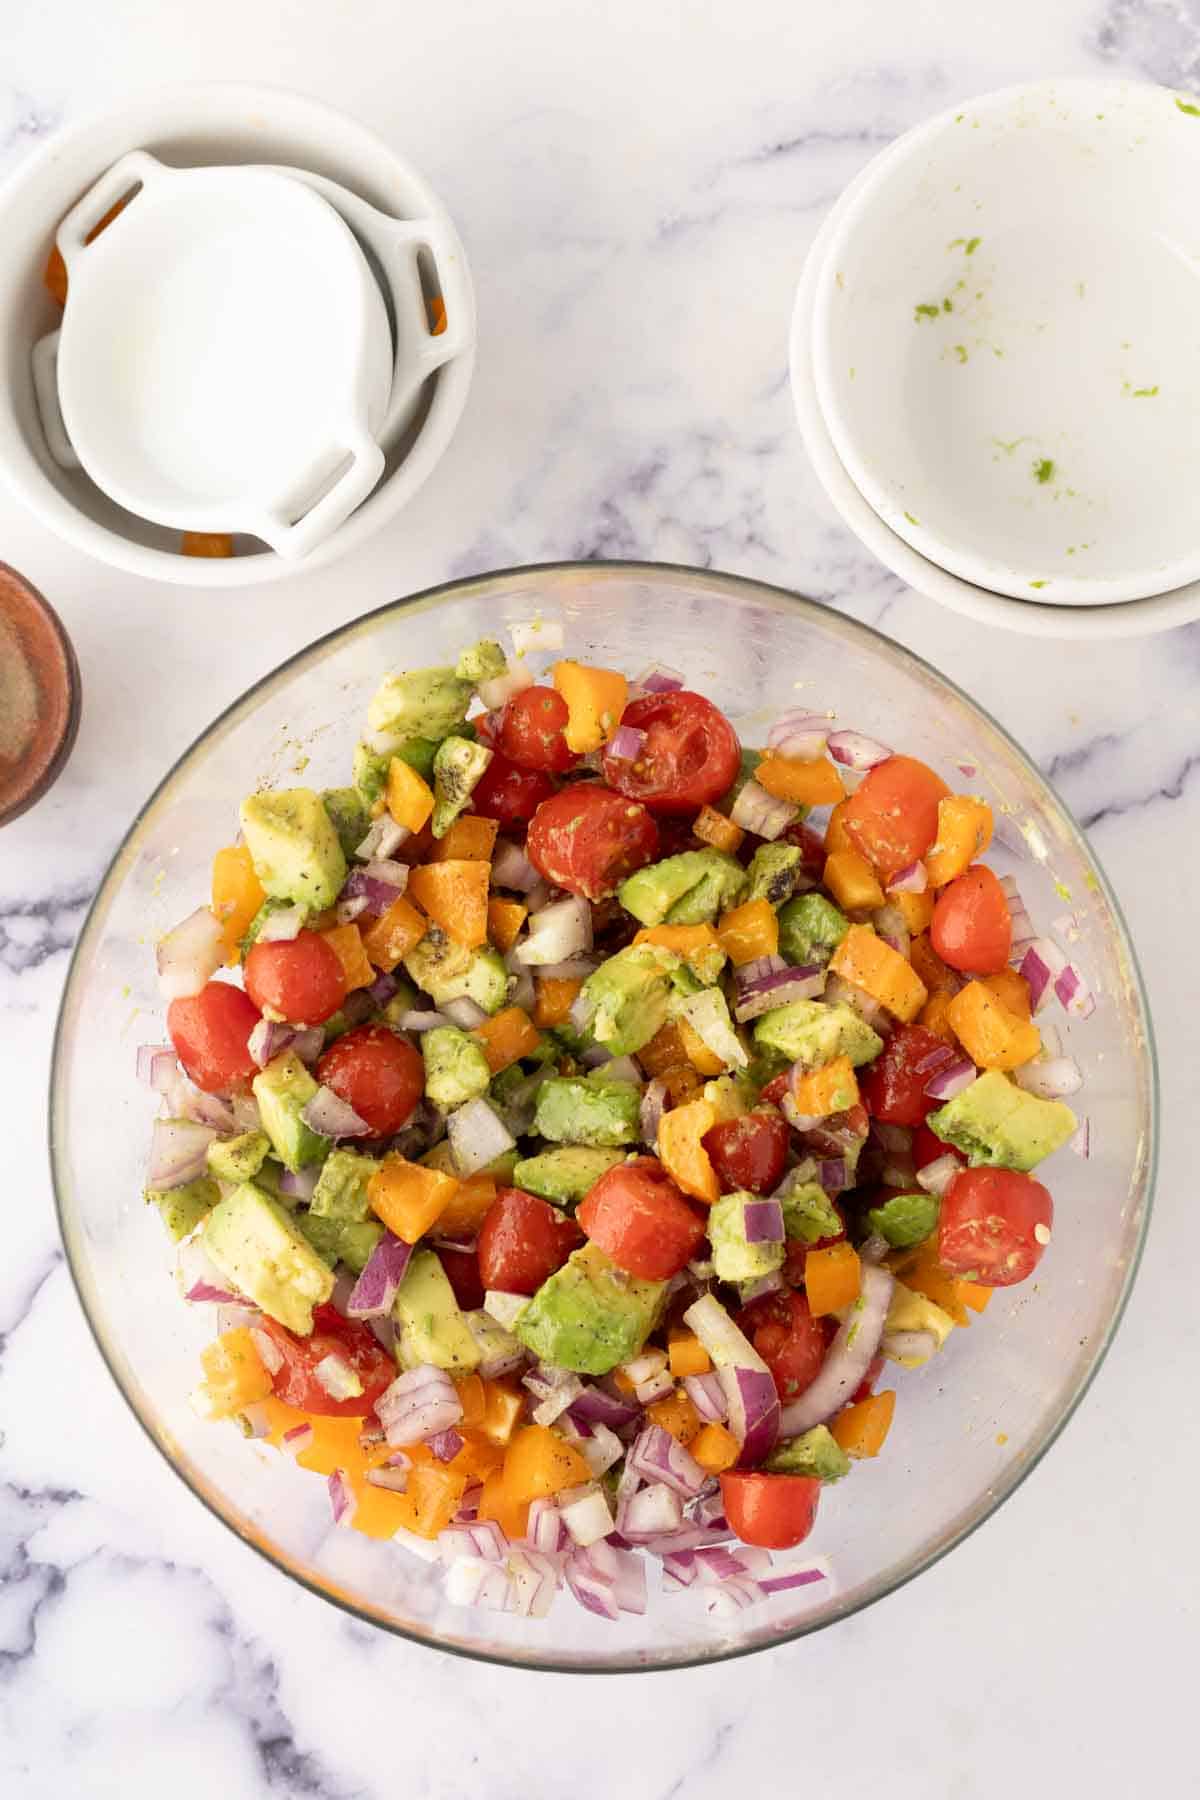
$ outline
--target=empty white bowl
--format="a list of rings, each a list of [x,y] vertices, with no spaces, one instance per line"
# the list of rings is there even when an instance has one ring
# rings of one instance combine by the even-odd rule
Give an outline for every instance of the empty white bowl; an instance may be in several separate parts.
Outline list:
[[[1171,91],[1143,84],[1069,79],[1008,90],[957,106],[906,135],[869,167],[836,211],[813,296],[812,357],[819,403],[840,462],[885,525],[922,555],[976,586],[1024,600],[1068,606],[1120,603],[1169,592],[1200,577],[1200,331],[1199,123]]]

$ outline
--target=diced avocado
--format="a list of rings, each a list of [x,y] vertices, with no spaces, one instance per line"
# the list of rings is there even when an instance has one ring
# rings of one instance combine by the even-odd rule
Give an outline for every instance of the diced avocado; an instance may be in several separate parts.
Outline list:
[[[628,946],[609,958],[586,979],[580,997],[593,1009],[589,1028],[596,1041],[617,1056],[636,1052],[654,1036],[666,1021],[670,974],[683,967],[674,952],[652,944]]]
[[[705,1082],[703,1093],[705,1099],[714,1107],[717,1123],[726,1122],[743,1116],[753,1109],[757,1097],[755,1089],[745,1074],[733,1075],[723,1075]]]
[[[264,1131],[248,1131],[229,1139],[215,1140],[207,1147],[206,1160],[210,1173],[219,1180],[235,1183],[251,1180],[257,1176],[270,1150],[270,1140]]]
[[[458,974],[441,978],[431,974],[436,987],[427,989],[438,1007],[459,998],[471,999],[487,1013],[494,1014],[504,1007],[509,992],[510,978],[502,957],[498,951],[490,947],[482,947],[468,953],[467,967]]]
[[[253,1081],[253,1092],[259,1106],[263,1129],[268,1136],[280,1161],[293,1172],[323,1159],[330,1147],[328,1139],[311,1130],[301,1118],[303,1109],[318,1091],[318,1085],[298,1057],[288,1050],[273,1059]]]
[[[744,900],[766,899],[772,906],[779,908],[792,896],[803,865],[803,852],[796,846],[784,843],[771,842],[762,844],[755,852],[746,872],[749,886]]]
[[[824,1238],[839,1236],[843,1230],[843,1222],[826,1192],[816,1180],[799,1183],[787,1194],[779,1197],[783,1213],[786,1237],[791,1240],[812,1244]]]
[[[671,991],[668,1002],[668,1019],[677,1017],[684,1001],[704,991],[705,985],[686,962],[680,962],[678,967],[672,969],[668,977]]]
[[[729,1067],[744,1068],[749,1065],[749,1057],[735,1029],[724,994],[716,987],[706,989],[684,1001],[679,1008],[680,1013],[714,1056],[719,1056]]]
[[[427,784],[432,785],[435,759],[439,740],[432,738],[419,736],[410,738],[399,744],[391,754],[414,770]],[[465,725],[459,727],[461,735],[473,734],[473,728]]]
[[[811,1068],[819,1067],[844,1054],[855,1067],[871,1062],[883,1048],[883,1040],[845,1003],[830,1005],[810,1000],[799,1000],[766,1012],[755,1024],[754,1037],[757,1042]]]
[[[349,860],[367,834],[370,824],[369,814],[362,797],[354,786],[323,790],[321,799],[339,840],[344,856]]]
[[[718,944],[702,944],[685,952],[680,952],[684,959],[684,970],[692,976],[703,986],[710,986],[719,981],[727,959],[727,952]]]
[[[458,678],[476,685],[483,681],[494,680],[506,674],[508,670],[507,658],[500,644],[491,639],[482,639],[469,646],[460,654],[454,671]]]
[[[358,1221],[316,1216],[310,1210],[297,1215],[296,1224],[304,1236],[321,1257],[332,1266],[340,1262],[355,1273],[361,1273],[383,1234],[383,1227],[375,1220]]]
[[[298,1228],[288,1211],[249,1181],[221,1200],[208,1216],[202,1230],[203,1245],[214,1264],[229,1278],[237,1290],[255,1302],[262,1310],[299,1335],[308,1335],[312,1329],[312,1307],[329,1300],[333,1287],[333,1273]]]
[[[937,1136],[967,1154],[971,1166],[992,1165],[1028,1171],[1068,1141],[1077,1128],[1077,1117],[1063,1101],[1042,1099],[1015,1086],[1003,1073],[993,1070],[983,1074],[928,1118],[927,1125]]]
[[[580,1201],[601,1176],[624,1160],[624,1153],[617,1149],[591,1148],[581,1145],[565,1145],[518,1161],[513,1170],[513,1182],[517,1187],[561,1205],[572,1206]]]
[[[588,1242],[537,1290],[514,1324],[514,1336],[543,1362],[584,1374],[601,1375],[635,1356],[656,1324],[664,1301],[667,1283],[643,1281],[618,1269],[597,1246]]]
[[[455,943],[439,927],[433,927],[403,959],[403,968],[419,989],[436,1001],[454,996],[446,994],[447,987],[465,975],[471,966],[472,951]]]
[[[454,821],[466,807],[471,795],[492,759],[493,752],[484,746],[459,735],[451,735],[440,744],[433,761],[435,803],[431,823],[434,838],[442,838]]]
[[[368,706],[367,720],[370,731],[381,736],[392,736],[398,741],[421,737],[439,741],[451,733],[465,717],[472,690],[471,681],[458,678],[453,668],[444,666],[391,674],[384,679]]]
[[[254,793],[241,803],[240,814],[242,831],[255,871],[267,895],[319,911],[334,904],[346,875],[346,860],[334,826],[318,794],[307,788]]]
[[[850,1472],[851,1462],[826,1425],[819,1424],[800,1436],[779,1444],[763,1465],[769,1472],[803,1475],[829,1482],[841,1479]]]
[[[459,1172],[450,1140],[445,1138],[417,1160],[425,1166],[436,1169],[443,1173],[458,1176]],[[477,1173],[492,1176],[499,1185],[511,1185],[514,1167],[519,1159],[519,1153],[515,1148],[502,1153]]]
[[[791,1065],[791,1060],[780,1052],[763,1044],[753,1043],[751,1051],[751,1060],[745,1076],[752,1083],[756,1090],[760,1090],[781,1073],[787,1070]]]
[[[615,1147],[638,1142],[641,1090],[631,1082],[551,1077],[539,1089],[533,1130],[553,1142],[578,1145]]]
[[[311,1215],[322,1218],[361,1222],[369,1219],[371,1210],[366,1186],[381,1165],[373,1159],[349,1149],[334,1149],[326,1159],[311,1197],[309,1208]]]
[[[834,904],[819,893],[807,893],[789,901],[779,912],[779,952],[786,960],[797,966],[827,963],[849,928],[849,921]]]
[[[144,1196],[146,1201],[157,1206],[170,1237],[177,1242],[188,1236],[220,1200],[220,1193],[216,1181],[210,1176],[199,1176],[187,1184],[168,1190],[146,1188]]]
[[[381,799],[386,787],[391,754],[377,752],[366,742],[358,742],[353,753],[351,770],[353,783],[366,808],[369,812]]]
[[[744,1210],[747,1204],[759,1204],[760,1197],[750,1192],[735,1190],[720,1197],[710,1209],[707,1222],[712,1259],[717,1277],[727,1282],[750,1282],[782,1268],[785,1258],[784,1246],[781,1242],[752,1243],[747,1240]]]
[[[398,1028],[401,1015],[416,1008],[417,992],[414,983],[393,973],[393,979],[397,981],[397,988],[395,993],[382,1008],[380,1016],[384,1022]]]
[[[269,1155],[260,1166],[253,1178],[255,1184],[272,1197],[277,1199],[290,1210],[294,1210],[300,1203],[299,1197],[284,1194],[281,1190],[281,1180],[286,1172],[278,1161]]]
[[[939,1208],[936,1196],[923,1192],[897,1193],[884,1203],[869,1210],[866,1217],[868,1227],[894,1247],[905,1248],[917,1245],[931,1235],[937,1223]]]
[[[712,923],[719,915],[740,902],[745,896],[745,871],[734,859],[712,850],[703,853],[712,858],[720,857],[720,864],[712,863],[702,880],[670,908],[665,921],[670,924],[695,924]]]
[[[413,1256],[395,1297],[393,1313],[400,1330],[396,1355],[404,1368],[412,1368],[426,1362],[448,1371],[465,1374],[475,1371],[481,1360],[480,1351],[459,1307],[452,1288],[436,1252],[427,1249]]]
[[[909,1332],[928,1332],[934,1337],[936,1349],[940,1350],[954,1327],[954,1321],[947,1312],[924,1295],[909,1289],[896,1280],[884,1326],[884,1342],[892,1333]],[[884,1348],[884,1355],[906,1367],[917,1367],[927,1358],[898,1356]]]
[[[450,1110],[486,1093],[490,1084],[491,1074],[487,1058],[480,1042],[455,1026],[444,1026],[422,1033],[421,1046],[425,1069],[425,1089],[427,1097],[437,1106]]]
[[[686,918],[672,910],[695,890],[703,888],[706,896],[722,885],[739,892],[745,881],[745,873],[736,861],[722,852],[707,848],[683,852],[642,869],[627,878],[618,888],[618,898],[625,909],[647,927],[669,920],[674,923],[709,923],[717,911],[715,902],[709,910],[701,909],[701,916]]]

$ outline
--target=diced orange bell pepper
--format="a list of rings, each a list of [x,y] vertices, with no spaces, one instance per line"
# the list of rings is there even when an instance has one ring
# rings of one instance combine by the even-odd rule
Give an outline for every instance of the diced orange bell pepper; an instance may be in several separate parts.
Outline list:
[[[682,1038],[675,1022],[669,1021],[663,1025],[655,1035],[638,1053],[638,1059],[647,1075],[652,1078],[662,1076],[666,1070],[680,1066],[687,1060]]]
[[[986,801],[971,795],[950,794],[940,800],[938,806],[938,828],[935,842],[926,853],[924,860],[930,884],[934,887],[944,886],[966,870],[975,859],[985,853],[991,841],[993,829],[992,810]]]
[[[765,898],[747,902],[725,913],[718,922],[716,935],[735,967],[778,952],[779,935],[777,914]]]
[[[478,1431],[466,1428],[463,1422],[457,1427],[464,1440],[460,1449],[451,1460],[448,1466],[454,1473],[466,1476],[469,1482],[482,1482],[495,1470],[502,1468],[504,1459],[504,1450],[490,1441]]]
[[[936,1035],[952,1043],[957,1041],[948,1015],[953,996],[951,991],[944,989],[938,989],[933,991],[918,1016],[917,1022]]]
[[[521,1392],[500,1380],[487,1380],[485,1384],[485,1397],[484,1416],[477,1429],[493,1444],[504,1447],[510,1443],[524,1406],[524,1398]]]
[[[951,1318],[956,1326],[965,1327],[969,1322],[961,1289],[963,1284],[939,1264],[936,1235],[920,1246],[895,1258],[888,1257],[889,1265],[908,1288],[923,1295],[944,1310]]]
[[[223,1333],[201,1350],[200,1359],[204,1374],[201,1390],[210,1418],[224,1418],[232,1416],[247,1406],[264,1399],[272,1393],[272,1379],[262,1362],[249,1329],[241,1327]]]
[[[845,815],[849,807],[849,796],[834,806],[827,821],[824,839],[824,847],[827,855],[840,854],[856,850],[845,828]]]
[[[668,1173],[685,1193],[710,1206],[720,1197],[716,1173],[701,1140],[716,1121],[716,1111],[708,1100],[696,1099],[675,1107],[664,1114],[659,1123],[657,1145],[660,1158]]]
[[[444,300],[440,295],[432,295],[427,302],[427,310],[430,335],[434,336],[441,335],[447,328],[447,315]]]
[[[181,551],[183,555],[201,558],[225,558],[232,557],[234,548],[232,535],[227,533],[201,532],[183,532],[181,536]]]
[[[448,1237],[467,1237],[476,1233],[496,1197],[496,1182],[492,1176],[480,1173],[461,1182],[438,1216],[439,1230]]]
[[[672,1394],[654,1402],[645,1409],[651,1422],[665,1430],[681,1444],[687,1447],[701,1429],[702,1422],[695,1406],[685,1391],[681,1387]]]
[[[723,949],[716,931],[710,924],[688,925],[660,925],[638,929],[633,944],[651,944],[673,951],[686,962],[693,963],[715,953],[720,954]]]
[[[704,1374],[711,1370],[712,1364],[707,1352],[694,1334],[682,1326],[672,1326],[668,1333],[668,1349],[670,1373],[677,1381],[689,1376]]]
[[[1010,1070],[1019,1067],[1038,1054],[1041,1047],[1040,1033],[1031,1020],[1019,1018],[1004,1007],[981,981],[975,980],[968,983],[948,1004],[947,1017],[968,1056],[981,1068],[997,1070]]]
[[[758,764],[753,777],[771,796],[801,805],[816,806],[838,804],[845,796],[844,786],[835,764],[823,758],[810,761],[791,760],[769,754]]]
[[[566,1020],[583,984],[581,978],[535,977],[535,999],[534,1022],[539,1028],[550,1029],[561,1024]]]
[[[927,934],[920,934],[913,937],[910,947],[910,961],[915,972],[931,994],[941,990],[952,994],[958,990],[960,979],[942,960],[935,951]]]
[[[415,867],[409,877],[408,894],[453,941],[467,948],[481,947],[487,940],[487,913],[490,866],[486,861],[457,859]]]
[[[504,1466],[504,1484],[510,1499],[517,1502],[550,1496],[566,1488],[588,1483],[592,1479],[590,1469],[580,1454],[561,1437],[547,1427],[529,1423],[516,1431],[506,1451]]]
[[[367,1193],[371,1208],[393,1234],[408,1243],[415,1244],[440,1218],[460,1184],[455,1177],[392,1154],[387,1156],[368,1182]]]
[[[977,1313],[982,1313],[990,1303],[995,1291],[990,1287],[964,1280],[960,1278],[957,1282],[958,1295],[964,1305]]]
[[[363,948],[375,968],[390,973],[428,932],[428,921],[401,894],[362,935]]]
[[[211,888],[211,905],[213,913],[223,926],[227,965],[234,965],[240,960],[240,944],[250,924],[265,900],[265,892],[255,872],[248,848],[241,844],[218,849],[213,862]]]
[[[736,853],[744,838],[744,831],[724,815],[705,803],[693,824],[693,833],[702,842],[731,855]]]
[[[474,860],[491,861],[499,828],[497,821],[479,816],[464,814],[454,820],[441,839],[434,839],[425,860],[432,861],[461,860]]]
[[[465,1431],[477,1429],[483,1422],[486,1404],[486,1388],[482,1377],[475,1373],[452,1377],[464,1413],[458,1429]]]
[[[491,897],[488,902],[487,919],[489,939],[496,949],[504,953],[511,949],[527,916],[527,908],[519,902],[501,898]]]
[[[1032,1017],[1031,995],[1028,982],[1016,969],[1006,968],[982,979],[982,984],[1008,1012],[1019,1019],[1028,1020]]]
[[[934,902],[933,894],[927,890],[921,893],[901,892],[887,894],[887,902],[899,911],[910,934],[914,936],[927,932],[932,921]]]
[[[678,1108],[689,1102],[701,1091],[705,1079],[689,1061],[666,1069],[658,1077],[665,1086],[668,1106]]]
[[[741,1446],[737,1438],[722,1425],[711,1423],[704,1426],[687,1446],[692,1457],[707,1474],[716,1475],[734,1467],[741,1453]]]
[[[874,909],[884,904],[885,896],[871,864],[853,848],[849,848],[827,855],[824,872],[824,883],[840,906],[849,911]]]
[[[689,1063],[699,1074],[710,1077],[721,1074],[726,1066],[724,1060],[713,1052],[683,1016],[677,1021],[680,1039]]]
[[[891,1427],[895,1408],[895,1392],[885,1389],[845,1408],[831,1421],[830,1430],[839,1446],[847,1456],[857,1459],[874,1457],[879,1453]]]
[[[392,1496],[397,1503],[396,1512],[405,1528],[422,1537],[433,1539],[450,1524],[470,1483],[468,1476],[457,1472],[448,1466],[435,1463],[415,1462],[408,1474],[408,1482],[404,1493]]]
[[[914,1020],[928,998],[927,991],[908,960],[865,925],[852,925],[832,956],[830,967],[834,973],[863,989],[895,1016],[905,1022]]]
[[[804,1264],[804,1285],[810,1311],[814,1317],[835,1313],[851,1305],[858,1297],[861,1286],[861,1263],[858,1254],[848,1242],[844,1240],[825,1248],[808,1250]]]
[[[569,717],[563,733],[567,748],[578,754],[585,754],[601,747],[615,732],[628,699],[628,682],[624,675],[612,670],[582,665],[569,659],[553,664],[554,686],[567,704]]]
[[[524,1010],[517,1005],[502,1010],[476,1027],[473,1032],[483,1045],[491,1073],[495,1075],[522,1058],[533,1054],[541,1043],[541,1036]]]
[[[356,923],[347,923],[321,932],[321,936],[334,952],[341,964],[348,992],[371,985],[376,978],[376,973],[364,949],[362,935]]]
[[[478,1508],[478,1517],[482,1520],[494,1520],[513,1542],[524,1538],[527,1529],[530,1501],[514,1499],[507,1488],[504,1471],[503,1466],[492,1472],[485,1480]]]
[[[399,758],[393,757],[389,765],[386,787],[386,801],[388,810],[395,823],[415,834],[421,831],[431,817],[434,803],[434,795],[428,784],[410,765]]]
[[[821,1118],[848,1110],[859,1103],[859,1090],[853,1066],[847,1056],[841,1056],[822,1066],[793,1078],[792,1096],[798,1112],[806,1117]]]

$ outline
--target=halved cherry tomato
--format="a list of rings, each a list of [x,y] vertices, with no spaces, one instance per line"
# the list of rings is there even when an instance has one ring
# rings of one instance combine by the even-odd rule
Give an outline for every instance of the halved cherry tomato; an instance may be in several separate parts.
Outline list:
[[[565,743],[563,729],[569,720],[569,710],[566,702],[554,687],[533,686],[514,696],[505,707],[499,731],[498,746],[500,752],[519,768],[564,773],[574,767],[579,758]]]
[[[808,1388],[823,1366],[829,1345],[838,1328],[835,1320],[813,1319],[806,1297],[794,1291],[781,1291],[752,1302],[737,1315],[737,1325],[749,1338],[771,1372],[781,1401],[786,1404]]]
[[[319,1025],[332,1016],[346,999],[346,981],[341,962],[330,945],[316,932],[304,929],[291,941],[255,942],[244,961],[244,978],[247,992],[261,1010],[268,1010],[294,1024]]]
[[[438,1248],[437,1253],[460,1309],[465,1312],[477,1310],[483,1306],[485,1294],[477,1250],[451,1249],[443,1246]]]
[[[912,1153],[914,1168],[919,1171],[948,1153],[965,1168],[968,1160],[960,1151],[939,1139],[926,1125],[922,1124],[913,1132]]]
[[[568,786],[540,804],[528,832],[527,853],[536,868],[551,883],[594,901],[613,893],[625,877],[655,859],[660,841],[656,824],[646,808],[599,784],[583,782]]]
[[[424,1066],[421,1054],[384,1025],[367,1024],[342,1035],[321,1057],[316,1067],[317,1078],[354,1109],[370,1127],[373,1136],[385,1138],[401,1130],[424,1092]]]
[[[872,768],[849,800],[843,816],[845,831],[856,847],[886,879],[919,859],[937,838],[939,801],[951,792],[944,782],[923,762],[897,754]]]
[[[497,750],[471,795],[471,811],[476,815],[494,819],[505,825],[532,819],[538,808],[554,791],[552,780],[544,771],[520,768]]]
[[[985,1286],[1009,1286],[1024,1280],[1036,1267],[1050,1238],[1054,1207],[1048,1190],[1028,1174],[999,1168],[968,1168],[955,1176],[942,1198],[938,1227],[938,1258],[944,1269]]]
[[[518,1188],[501,1188],[485,1218],[478,1237],[477,1252],[480,1275],[486,1289],[531,1295],[566,1261],[571,1252],[583,1242],[583,1235],[576,1223],[542,1199]]]
[[[577,1211],[577,1218],[588,1238],[599,1246],[619,1268],[640,1279],[665,1282],[677,1273],[696,1255],[705,1236],[705,1225],[659,1162],[651,1158],[640,1158],[609,1170],[594,1184]]]
[[[752,1112],[731,1120],[721,1121],[708,1131],[702,1140],[724,1191],[743,1189],[758,1193],[771,1193],[780,1183],[785,1167],[789,1141],[789,1128],[782,1116],[772,1112]]]
[[[248,1038],[261,1017],[259,1010],[241,989],[214,979],[195,996],[172,1000],[167,1013],[168,1032],[183,1067],[196,1086],[209,1093],[219,1093],[245,1086],[259,1070],[247,1047]]]
[[[667,814],[691,813],[725,793],[733,783],[740,765],[740,744],[728,720],[705,697],[686,691],[645,695],[626,706],[621,724],[646,734],[637,758],[631,761],[614,756],[610,745],[603,754],[605,779],[622,794]]]
[[[365,1417],[373,1408],[376,1401],[396,1376],[396,1363],[365,1324],[343,1318],[331,1303],[315,1307],[313,1333],[307,1338],[299,1338],[280,1323],[264,1315],[259,1327],[268,1333],[284,1360],[273,1376],[274,1394],[284,1403],[310,1413],[343,1417]],[[316,1374],[317,1366],[329,1355],[338,1355],[351,1366],[363,1386],[363,1394],[342,1400],[333,1399]]]
[[[926,1094],[925,1088],[942,1062],[947,1060],[947,1044],[940,1038],[917,1023],[898,1026],[890,1036],[882,1053],[859,1078],[861,1097],[872,1117],[883,1122],[909,1127],[919,1126],[939,1103]]]
[[[819,881],[823,875],[828,852],[823,834],[817,832],[802,821],[798,821],[787,827],[783,835],[784,841],[800,848],[803,854],[801,869],[807,875]]]
[[[974,865],[942,890],[935,905],[929,936],[934,949],[946,964],[964,973],[981,976],[996,973],[1006,966],[1011,949],[1012,921],[1007,899],[996,874],[984,865]]]
[[[783,1073],[773,1078],[763,1086],[760,1095],[760,1102],[779,1107],[785,1097],[791,1093],[791,1071],[786,1069]]]
[[[723,1506],[730,1526],[744,1544],[771,1549],[787,1549],[799,1544],[809,1535],[815,1522],[821,1487],[820,1479],[806,1476],[728,1471],[720,1476]]]

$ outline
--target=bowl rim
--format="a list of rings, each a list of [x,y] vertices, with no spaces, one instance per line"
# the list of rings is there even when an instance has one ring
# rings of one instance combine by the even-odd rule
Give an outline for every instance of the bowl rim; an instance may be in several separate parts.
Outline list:
[[[240,694],[180,753],[137,811],[114,852],[88,908],[68,965],[53,1034],[47,1109],[48,1150],[56,1218],[72,1283],[97,1351],[132,1415],[180,1480],[214,1517],[277,1569],[353,1619],[379,1627],[406,1641],[484,1664],[557,1674],[632,1674],[707,1667],[783,1646],[825,1629],[878,1603],[929,1569],[981,1527],[1019,1487],[1057,1441],[1093,1383],[1121,1323],[1141,1262],[1153,1207],[1159,1144],[1159,1075],[1153,1023],[1145,984],[1125,916],[1106,874],[1072,812],[1008,731],[954,682],[913,651],[866,624],[776,584],[713,569],[696,569],[683,564],[602,559],[516,565],[449,580],[372,608],[300,648]],[[727,595],[730,589],[773,610],[834,617],[840,627],[874,651],[880,644],[913,662],[918,671],[940,683],[999,734],[1034,784],[1048,792],[1094,871],[1101,895],[1110,909],[1141,1017],[1147,1084],[1144,1195],[1137,1235],[1126,1263],[1122,1283],[1093,1359],[1039,1445],[990,1486],[987,1509],[936,1543],[866,1599],[785,1631],[769,1642],[720,1646],[712,1653],[650,1661],[632,1659],[597,1667],[536,1655],[503,1655],[441,1638],[401,1625],[315,1580],[264,1539],[240,1527],[220,1496],[203,1491],[170,1452],[123,1382],[88,1306],[65,1224],[67,1177],[60,1164],[56,1118],[65,1069],[64,1026],[76,973],[122,876],[125,854],[152,808],[211,735],[253,707],[264,690],[313,661],[372,621],[414,609],[430,610],[483,584],[552,574],[652,580],[667,574]]]
[[[1101,641],[1147,636],[1188,624],[1200,616],[1200,581],[1138,600],[1104,604],[1067,605],[1030,598],[1017,599],[977,585],[934,562],[895,530],[876,512],[840,458],[821,405],[813,365],[812,342],[816,289],[838,222],[876,166],[902,149],[908,134],[901,135],[864,166],[837,197],[815,233],[803,265],[794,300],[789,337],[789,371],[794,410],[808,459],[826,496],[847,528],[881,563],[915,591],[974,621],[1045,639]]]

